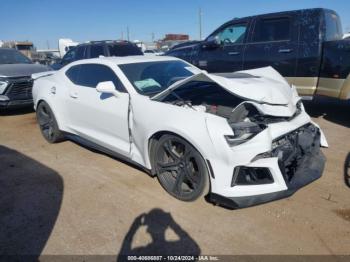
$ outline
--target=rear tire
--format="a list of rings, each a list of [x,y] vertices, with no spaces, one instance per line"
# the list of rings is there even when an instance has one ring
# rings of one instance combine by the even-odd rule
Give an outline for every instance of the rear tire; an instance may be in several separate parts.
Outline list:
[[[184,201],[193,201],[207,194],[208,193],[210,184],[209,179],[209,173],[205,161],[197,150],[185,140],[177,136],[169,134],[165,134],[156,143],[151,151],[152,155],[152,166],[153,166],[159,182],[168,193],[178,199]]]
[[[36,110],[37,121],[42,134],[46,140],[50,143],[56,143],[61,141],[64,140],[64,136],[62,132],[59,130],[57,122],[55,117],[49,105],[44,101],[43,101],[41,102],[40,102]]]

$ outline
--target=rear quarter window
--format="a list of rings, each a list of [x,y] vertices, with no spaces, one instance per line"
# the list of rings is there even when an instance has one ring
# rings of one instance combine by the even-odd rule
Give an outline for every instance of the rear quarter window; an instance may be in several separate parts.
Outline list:
[[[325,41],[329,41],[342,39],[343,33],[342,34],[342,29],[340,19],[335,13],[330,12],[326,12],[325,15],[325,27],[326,25],[325,32]]]

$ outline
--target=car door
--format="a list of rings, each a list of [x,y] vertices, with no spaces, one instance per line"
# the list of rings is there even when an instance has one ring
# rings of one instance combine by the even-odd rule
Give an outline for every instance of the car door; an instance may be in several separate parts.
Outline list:
[[[207,41],[210,41],[210,39],[216,38],[219,44],[220,45],[214,46],[207,46],[204,42],[199,53],[197,65],[202,69],[206,70],[211,73],[224,72],[232,72],[243,69],[243,58],[244,54],[246,37],[249,29],[250,20],[246,20],[228,24],[219,29],[208,37]]]
[[[67,98],[66,105],[68,113],[69,123],[69,127],[73,132],[90,141],[120,154],[128,156],[130,149],[128,118],[129,104],[129,96],[119,79],[111,68],[105,65],[99,64],[81,64],[70,68],[65,75],[70,79],[71,83],[68,88],[69,93]],[[120,93],[119,97],[97,92],[96,88],[97,84],[104,81],[112,81]]]
[[[285,77],[294,77],[295,74],[298,50],[298,27],[295,23],[293,16],[266,16],[262,17],[257,17],[254,22],[254,27],[246,46],[243,65],[244,69],[250,69],[268,66],[272,66],[276,70]]]

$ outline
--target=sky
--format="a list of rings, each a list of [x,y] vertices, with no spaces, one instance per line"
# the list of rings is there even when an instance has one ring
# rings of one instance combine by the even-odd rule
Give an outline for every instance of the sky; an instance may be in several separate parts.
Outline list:
[[[47,48],[57,48],[59,38],[69,38],[79,42],[91,40],[116,39],[126,38],[127,27],[129,28],[130,40],[140,40],[148,42],[152,40],[152,33],[157,40],[163,38],[166,33],[178,33],[189,34],[191,39],[199,39],[199,7],[202,11],[202,37],[206,36],[223,23],[234,18],[266,13],[307,8],[323,7],[335,10],[341,17],[344,32],[350,30],[350,1],[346,0],[291,0],[287,1],[275,0],[182,0],[90,0],[0,0],[1,15],[0,34],[0,40],[15,40],[19,41],[26,40],[32,41],[38,49]]]

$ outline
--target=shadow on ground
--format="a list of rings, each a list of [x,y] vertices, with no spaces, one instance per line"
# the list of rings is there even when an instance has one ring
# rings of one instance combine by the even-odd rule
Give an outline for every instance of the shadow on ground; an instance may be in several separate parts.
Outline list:
[[[28,106],[30,107],[26,107],[14,109],[0,109],[0,116],[7,116],[18,115],[22,115],[32,113],[34,112],[33,106]]]
[[[152,255],[184,255],[199,256],[201,251],[200,248],[193,238],[176,223],[170,213],[167,213],[160,209],[152,209],[149,213],[138,216],[134,221],[125,237],[118,256],[118,261],[124,261],[127,256]],[[140,243],[136,243],[138,247],[132,247],[135,240],[135,235],[141,227],[146,227],[146,232],[151,236],[151,243],[145,245],[139,246]],[[171,229],[175,234],[177,240],[166,240],[166,230]]]
[[[35,259],[40,255],[51,233],[60,210],[63,192],[63,181],[59,174],[53,170],[30,158],[18,152],[0,145],[0,255],[30,255]]]
[[[315,97],[313,101],[303,101],[307,113],[312,117],[316,118],[321,116],[325,119],[329,121],[346,127],[350,127],[350,118],[349,114],[350,108],[350,102],[341,100],[328,98],[324,97]]]

